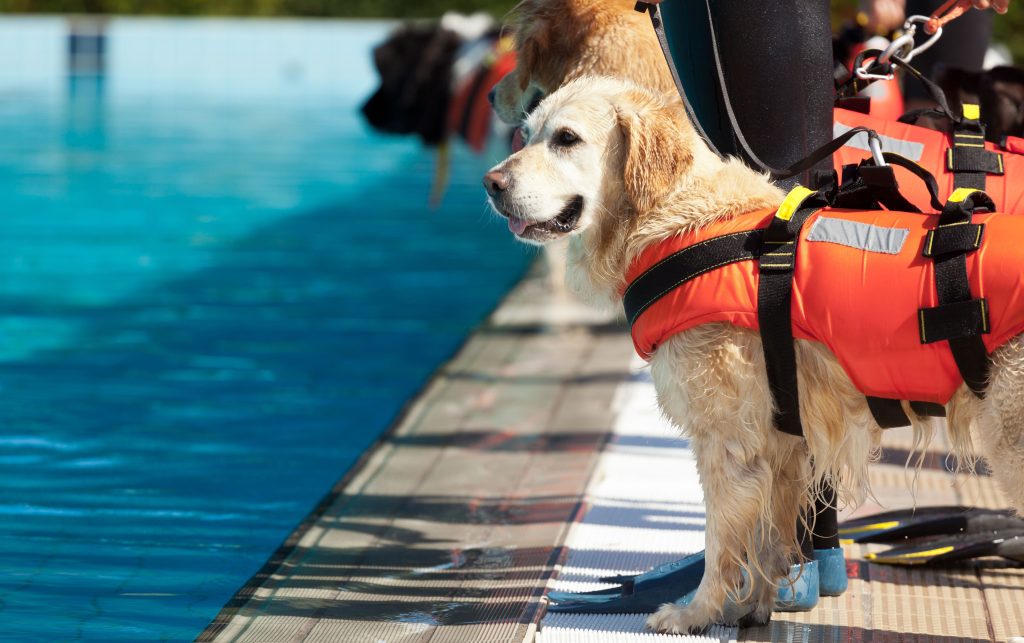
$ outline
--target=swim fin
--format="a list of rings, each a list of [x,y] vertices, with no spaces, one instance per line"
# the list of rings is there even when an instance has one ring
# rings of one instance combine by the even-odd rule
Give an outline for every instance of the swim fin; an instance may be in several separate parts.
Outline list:
[[[585,613],[652,613],[665,603],[687,604],[693,597],[704,573],[705,567],[704,551],[702,551],[679,560],[663,564],[638,575],[620,575],[601,578],[601,582],[615,583],[616,587],[578,593],[553,591],[547,594],[548,610],[554,612]],[[786,579],[781,579],[775,606],[778,611],[806,611],[817,605],[819,594],[819,560],[814,560],[802,565],[793,565]],[[743,609],[739,606],[732,606],[734,610]]]
[[[997,556],[1024,563],[1024,529],[1011,529],[984,533],[975,533],[959,534],[942,538],[932,538],[911,546],[902,546],[893,548],[884,552],[866,554],[864,558],[873,563],[896,565],[919,565],[938,564],[989,556]]]
[[[1024,529],[1024,519],[1013,515],[1012,511],[984,509],[956,505],[926,507],[889,511],[848,521],[839,526],[839,538],[843,540],[860,543],[881,543],[944,535],[982,533],[1008,529]]]
[[[577,593],[556,591],[548,593],[548,611],[580,613],[654,613],[662,604],[674,602],[697,588],[704,573],[705,565],[704,552],[702,551],[679,560],[660,565],[646,572],[632,576],[624,575],[602,578],[601,582],[616,583],[616,587],[588,592]]]

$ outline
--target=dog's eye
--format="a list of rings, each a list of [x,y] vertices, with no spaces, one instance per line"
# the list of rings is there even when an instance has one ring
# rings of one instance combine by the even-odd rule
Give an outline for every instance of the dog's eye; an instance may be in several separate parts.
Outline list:
[[[556,132],[553,138],[553,144],[562,147],[570,147],[580,142],[581,140],[576,133],[568,129],[563,128]]]

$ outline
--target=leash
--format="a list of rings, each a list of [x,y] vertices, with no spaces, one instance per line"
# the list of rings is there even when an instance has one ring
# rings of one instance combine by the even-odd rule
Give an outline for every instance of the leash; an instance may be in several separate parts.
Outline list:
[[[925,32],[931,34],[941,30],[944,25],[961,16],[974,7],[971,0],[948,0],[932,13],[924,25]]]

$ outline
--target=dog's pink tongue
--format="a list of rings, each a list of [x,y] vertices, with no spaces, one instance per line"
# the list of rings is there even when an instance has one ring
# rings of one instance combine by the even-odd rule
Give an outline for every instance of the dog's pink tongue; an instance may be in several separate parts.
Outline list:
[[[514,131],[511,143],[512,152],[514,153],[517,152],[525,147],[525,142],[521,127],[520,129],[518,126]]]
[[[513,216],[508,216],[508,227],[510,231],[517,235],[521,235],[529,225],[527,221]]]

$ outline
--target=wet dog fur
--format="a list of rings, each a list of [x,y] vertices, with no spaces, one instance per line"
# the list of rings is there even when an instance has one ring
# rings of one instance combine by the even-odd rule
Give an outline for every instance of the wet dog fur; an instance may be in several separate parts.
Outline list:
[[[692,603],[684,607],[668,603],[648,619],[648,627],[661,632],[688,633],[734,618],[722,613],[728,597],[747,606],[754,622],[768,621],[776,592],[775,579],[783,577],[798,552],[795,526],[802,511],[811,506],[817,482],[828,480],[846,502],[859,503],[868,492],[867,465],[877,456],[880,434],[864,400],[831,353],[819,342],[796,341],[801,407],[806,441],[775,430],[772,421],[772,405],[758,332],[722,323],[709,323],[675,335],[659,347],[649,362],[661,410],[691,441],[707,505],[706,571]],[[578,294],[596,303],[620,306],[626,268],[643,249],[662,239],[758,208],[778,206],[783,196],[776,186],[735,159],[719,159],[700,140],[678,104],[648,90],[611,78],[583,78],[570,82],[544,100],[525,122],[527,145],[491,170],[486,180],[492,206],[500,215],[520,217],[526,226],[520,237],[535,245],[569,236],[568,282]],[[990,384],[984,401],[962,387],[946,406],[951,440],[957,456],[967,462],[976,448],[988,461],[1002,489],[1018,511],[1024,510],[1024,338],[1018,336],[993,353]],[[571,231],[550,230],[550,223],[579,198],[583,206]],[[922,450],[935,430],[930,421],[915,421],[915,440]]]

